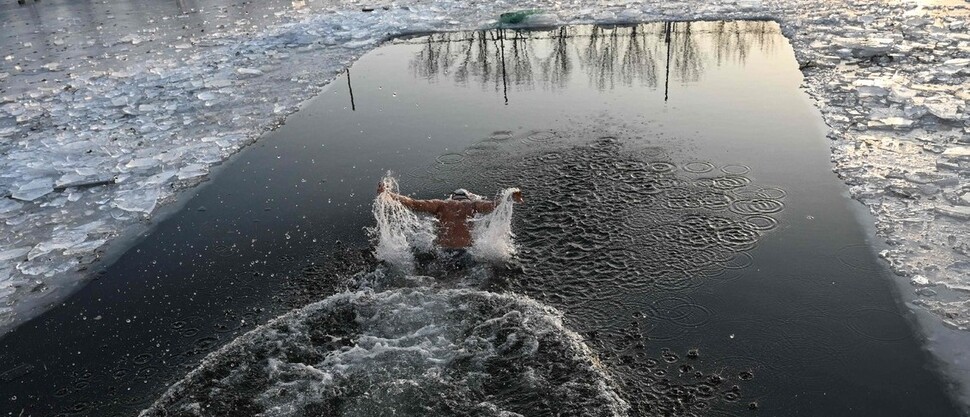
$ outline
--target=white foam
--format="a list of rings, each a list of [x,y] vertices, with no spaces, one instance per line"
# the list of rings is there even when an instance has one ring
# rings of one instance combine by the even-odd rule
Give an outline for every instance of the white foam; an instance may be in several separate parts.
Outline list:
[[[391,197],[391,193],[398,193],[399,188],[396,179],[389,173],[382,180],[385,189],[375,197],[372,210],[377,224],[369,231],[375,243],[375,258],[408,271],[412,270],[414,262],[413,250],[419,250],[430,251],[433,246],[434,236],[434,219],[427,217],[419,216],[395,199]]]
[[[150,408],[142,412],[143,416],[165,415],[176,410],[184,412],[207,407],[207,400],[221,400],[224,394],[256,387],[255,402],[265,408],[261,415],[282,416],[302,415],[339,397],[343,415],[369,415],[392,412],[411,416],[414,401],[424,401],[431,411],[443,400],[451,410],[475,410],[475,415],[515,416],[508,408],[522,397],[557,398],[556,408],[573,411],[587,410],[596,415],[610,416],[625,415],[629,407],[617,394],[615,384],[577,334],[564,327],[560,312],[525,297],[472,290],[399,289],[382,292],[360,291],[341,293],[286,314],[242,336],[205,358],[202,365],[176,384]],[[490,378],[511,378],[511,383],[534,390],[507,397],[499,395],[482,404],[484,386]],[[550,370],[561,366],[573,369],[565,376]],[[341,338],[351,339],[352,345],[326,344]],[[212,371],[226,376],[212,380]],[[546,379],[565,377],[568,381]]]
[[[474,242],[470,252],[477,259],[492,262],[502,262],[511,259],[516,253],[516,248],[514,242],[514,234],[512,230],[513,203],[512,194],[521,190],[517,188],[509,188],[501,191],[497,198],[498,204],[492,212],[485,215],[476,216],[472,221],[474,225],[473,231],[473,238]]]

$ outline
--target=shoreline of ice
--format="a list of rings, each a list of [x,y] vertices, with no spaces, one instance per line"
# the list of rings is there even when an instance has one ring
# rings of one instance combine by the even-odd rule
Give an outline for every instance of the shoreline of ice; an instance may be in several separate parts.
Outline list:
[[[84,50],[125,53],[124,63],[109,69],[86,63],[66,65],[55,59],[27,60],[29,43],[0,61],[0,221],[0,335],[42,311],[32,300],[41,300],[53,282],[97,260],[105,245],[135,225],[150,222],[159,207],[175,200],[180,192],[202,183],[211,169],[276,126],[360,56],[392,37],[425,32],[477,29],[495,25],[501,12],[524,9],[542,10],[527,25],[618,23],[666,20],[768,19],[778,21],[791,43],[806,80],[803,87],[816,102],[831,131],[834,171],[849,185],[851,196],[866,205],[875,217],[877,234],[891,245],[880,254],[894,271],[912,283],[911,292],[903,291],[904,303],[934,314],[944,326],[963,331],[970,329],[970,119],[968,114],[970,59],[967,6],[949,6],[950,14],[914,3],[859,0],[844,2],[805,1],[631,2],[591,3],[577,0],[557,3],[557,9],[537,0],[474,4],[456,1],[396,2],[365,13],[359,3],[332,4],[314,11],[294,6],[210,33],[167,37],[150,28],[116,40],[78,44]],[[126,49],[158,39],[169,51],[128,61]],[[945,363],[966,359],[958,353],[940,356]],[[62,35],[49,35],[50,46],[65,42]],[[960,370],[958,380],[970,382],[970,370]]]

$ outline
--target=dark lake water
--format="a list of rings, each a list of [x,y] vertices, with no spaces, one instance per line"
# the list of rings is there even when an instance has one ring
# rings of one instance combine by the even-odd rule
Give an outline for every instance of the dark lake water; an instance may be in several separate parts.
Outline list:
[[[537,369],[576,369],[575,374],[540,379],[549,383],[587,375],[562,353],[577,349],[611,379],[610,385],[634,415],[825,415],[936,416],[959,415],[944,382],[914,333],[908,311],[897,301],[891,279],[872,253],[855,205],[831,170],[825,127],[808,97],[798,88],[801,77],[790,47],[774,22],[663,22],[631,26],[580,26],[530,31],[498,30],[427,35],[396,40],[370,53],[278,129],[232,159],[176,211],[64,303],[0,339],[0,409],[4,415],[130,415],[145,408],[212,351],[271,318],[325,297],[347,285],[339,276],[374,268],[364,228],[374,223],[370,210],[377,182],[388,170],[395,172],[404,193],[435,199],[460,186],[488,196],[505,186],[521,186],[528,202],[515,211],[520,271],[494,271],[470,298],[497,310],[521,308],[522,301],[492,302],[480,292],[521,295],[562,312],[564,333],[575,332],[582,340],[552,338],[547,346],[566,346],[527,363]],[[523,414],[601,414],[597,403],[547,403],[521,393],[482,388],[492,402]],[[388,411],[352,407],[350,399],[331,410],[381,415]],[[456,393],[456,410],[485,393]],[[518,357],[508,356],[492,369],[516,369]],[[452,303],[452,299],[423,291],[419,300]],[[514,384],[522,381],[507,375],[497,380]]]

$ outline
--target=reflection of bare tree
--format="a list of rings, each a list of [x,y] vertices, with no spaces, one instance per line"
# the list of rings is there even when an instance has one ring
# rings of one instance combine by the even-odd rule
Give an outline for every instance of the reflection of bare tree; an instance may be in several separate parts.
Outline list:
[[[531,50],[532,44],[522,31],[512,31],[511,36],[506,38],[512,41],[510,46],[511,54],[507,56],[510,66],[510,70],[511,82],[518,85],[529,86],[533,84],[534,73],[533,69],[534,57],[539,54]],[[503,36],[510,31],[502,30]]]
[[[580,54],[580,60],[587,69],[591,83],[595,85],[602,90],[615,88],[615,76],[614,67],[618,46],[618,40],[617,27],[608,28],[601,26],[594,26],[587,37],[585,47]]]
[[[655,50],[647,46],[651,44],[651,40],[647,39],[648,33],[646,26],[640,25],[632,28],[627,45],[626,51],[623,55],[620,72],[624,76],[623,82],[628,85],[637,80],[644,84],[654,87],[657,85],[657,80]]]
[[[714,22],[715,28],[712,39],[714,46],[717,65],[727,62],[731,62],[745,64],[749,53],[756,45],[761,52],[768,53],[775,50],[778,31],[772,22],[764,21],[721,21]]]
[[[567,27],[560,27],[553,36],[550,37],[551,44],[549,48],[551,52],[547,57],[540,59],[539,66],[542,70],[542,79],[552,88],[564,88],[570,76],[572,69],[572,64],[568,54]]]
[[[578,54],[581,63],[589,75],[590,82],[600,89],[615,88],[618,82],[622,85],[632,85],[636,83],[653,87],[657,87],[657,57],[659,56],[661,43],[651,37],[660,34],[658,25],[637,25],[633,26],[594,26],[585,35],[587,39]]]
[[[700,54],[697,40],[698,36],[692,36],[692,26],[698,22],[673,22],[668,33],[671,60],[670,65],[673,72],[681,82],[690,83],[695,82],[699,80],[704,68],[705,59]]]
[[[548,89],[563,88],[569,81],[577,64],[583,69],[592,85],[599,89],[609,89],[637,84],[658,87],[661,75],[686,84],[701,80],[708,65],[729,62],[744,65],[753,48],[769,53],[774,51],[778,33],[777,24],[765,21],[729,21],[725,22],[664,22],[633,25],[609,25],[575,26],[538,30],[495,29],[473,32],[439,33],[410,41],[423,46],[410,63],[415,76],[435,81],[440,77],[449,77],[460,83],[478,82],[484,87],[506,92],[510,83],[521,88],[541,87]]]

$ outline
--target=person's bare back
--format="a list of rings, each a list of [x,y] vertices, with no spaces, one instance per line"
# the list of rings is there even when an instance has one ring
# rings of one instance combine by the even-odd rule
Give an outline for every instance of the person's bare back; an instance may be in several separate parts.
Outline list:
[[[497,202],[482,199],[477,196],[462,189],[458,189],[447,199],[419,200],[388,191],[390,196],[412,210],[434,215],[439,222],[436,244],[446,249],[461,249],[469,247],[473,244],[469,221],[477,214],[487,214],[493,211],[497,205]],[[513,201],[521,203],[523,200],[521,192],[517,191],[512,195]],[[382,182],[377,189],[379,193],[386,191]]]

